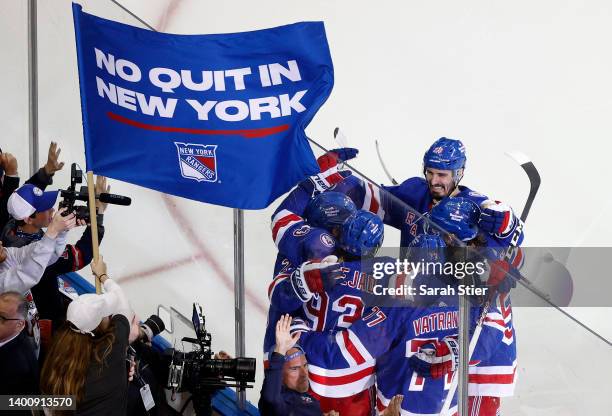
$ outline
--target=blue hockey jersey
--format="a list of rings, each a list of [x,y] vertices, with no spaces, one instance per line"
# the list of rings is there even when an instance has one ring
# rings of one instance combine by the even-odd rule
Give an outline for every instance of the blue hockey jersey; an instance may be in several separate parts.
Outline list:
[[[328,331],[351,327],[352,323],[360,319],[363,311],[368,303],[373,304],[372,286],[376,284],[388,285],[388,279],[373,279],[372,274],[372,263],[379,261],[390,261],[390,258],[382,257],[363,261],[352,261],[340,263],[345,277],[331,289],[325,293],[321,293],[304,303],[295,292],[291,284],[290,277],[295,269],[293,265],[287,261],[280,262],[286,266],[280,267],[276,276],[269,286],[268,292],[270,303],[270,308],[266,333],[264,339],[264,353],[269,352],[275,344],[275,325],[282,314],[288,313],[295,317],[299,317],[305,320],[311,329],[318,331]]]
[[[417,352],[420,346],[433,341],[440,341],[445,337],[457,335],[458,321],[458,310],[453,306],[423,308],[405,307],[381,307],[375,306],[367,309],[361,319],[345,330],[321,333],[311,332],[301,335],[300,344],[307,354],[312,390],[321,391],[328,395],[346,395],[353,394],[376,379],[378,407],[381,411],[387,406],[391,398],[397,394],[403,394],[402,410],[411,415],[434,415],[440,412],[450,387],[452,374],[437,379],[419,376],[409,365],[408,358]],[[479,345],[475,351],[474,360],[492,353],[487,347],[498,345],[503,334],[487,325],[481,333],[481,339],[486,341]],[[481,312],[481,308],[473,307],[471,313],[471,322],[475,323]],[[456,397],[451,404],[451,412],[456,408]],[[494,310],[486,317],[494,320]]]
[[[419,234],[423,233],[423,221],[409,207],[424,215],[431,210],[433,202],[425,179],[418,177],[410,178],[396,186],[383,186],[383,192],[377,187],[363,181],[352,174],[328,190],[345,193],[352,199],[358,208],[367,210],[379,216],[386,224],[401,230],[401,247],[408,247],[411,241]],[[305,224],[304,219],[301,217],[310,198],[321,191],[316,185],[316,181],[311,177],[301,182],[281,203],[272,217],[272,232],[275,243],[280,251],[283,237],[293,238],[286,231],[296,224]],[[524,237],[522,223],[518,218],[513,227],[502,235],[496,234],[487,234],[488,245],[508,246],[514,237],[513,245],[520,245]],[[455,196],[469,199],[481,206],[488,203],[496,203],[487,197],[460,184],[459,193]],[[518,236],[513,236],[515,231],[519,226],[521,231]]]

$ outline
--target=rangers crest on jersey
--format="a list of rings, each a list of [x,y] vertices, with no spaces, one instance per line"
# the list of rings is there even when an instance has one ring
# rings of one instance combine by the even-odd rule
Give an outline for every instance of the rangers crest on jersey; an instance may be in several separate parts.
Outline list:
[[[335,243],[333,237],[328,234],[321,234],[320,239],[323,244],[328,247],[334,247]]]
[[[307,225],[304,225],[300,227],[293,231],[293,236],[298,237],[299,237],[303,236],[307,234],[311,231],[311,227]]]
[[[206,145],[194,144],[175,142],[177,150],[181,174],[184,178],[191,179],[198,181],[216,182],[218,178],[217,176],[216,153],[217,145]]]

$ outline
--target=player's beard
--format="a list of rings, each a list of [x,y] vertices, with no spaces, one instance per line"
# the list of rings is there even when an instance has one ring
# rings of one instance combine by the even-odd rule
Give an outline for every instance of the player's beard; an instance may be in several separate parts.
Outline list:
[[[444,185],[429,185],[429,189],[432,199],[438,201],[442,199],[450,194],[451,190],[446,188]]]
[[[297,391],[301,393],[304,393],[308,391],[309,387],[309,383],[308,376],[306,376],[304,377],[299,379],[297,385]]]

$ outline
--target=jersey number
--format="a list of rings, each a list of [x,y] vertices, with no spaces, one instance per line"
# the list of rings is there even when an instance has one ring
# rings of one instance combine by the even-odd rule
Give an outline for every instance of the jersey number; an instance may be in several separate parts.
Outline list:
[[[339,327],[346,328],[350,327],[352,323],[361,318],[364,306],[361,298],[349,295],[344,295],[332,303],[332,310],[341,314],[338,318],[337,325]]]

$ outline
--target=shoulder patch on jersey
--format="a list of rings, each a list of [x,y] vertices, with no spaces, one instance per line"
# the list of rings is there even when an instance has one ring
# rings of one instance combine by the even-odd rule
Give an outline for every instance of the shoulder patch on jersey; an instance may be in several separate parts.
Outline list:
[[[293,231],[293,236],[298,237],[303,236],[307,234],[311,231],[311,227],[308,225],[303,225],[297,229]]]
[[[485,197],[484,195],[479,193],[479,192],[474,191],[470,191],[468,194],[469,196],[478,197]]]
[[[320,235],[320,239],[323,244],[328,247],[334,247],[335,243],[333,238],[331,235],[324,233]]]

